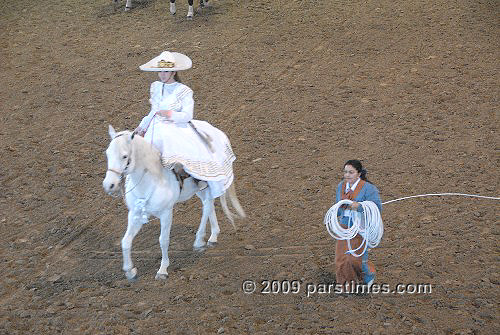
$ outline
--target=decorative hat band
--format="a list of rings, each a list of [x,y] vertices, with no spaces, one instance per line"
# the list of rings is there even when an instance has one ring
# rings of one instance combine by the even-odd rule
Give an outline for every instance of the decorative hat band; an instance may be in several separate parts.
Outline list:
[[[179,71],[186,70],[192,67],[192,63],[191,59],[187,56],[178,52],[174,52],[164,51],[159,56],[155,57],[148,62],[140,66],[139,68],[144,71],[153,71],[158,72]]]
[[[160,68],[171,68],[175,67],[175,63],[171,61],[160,60],[159,62],[158,60],[157,67]]]

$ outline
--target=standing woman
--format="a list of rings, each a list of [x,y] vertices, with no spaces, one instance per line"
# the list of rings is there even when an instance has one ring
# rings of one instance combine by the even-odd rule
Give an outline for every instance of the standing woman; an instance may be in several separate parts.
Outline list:
[[[340,224],[345,228],[349,228],[352,224],[350,219],[357,214],[353,212],[363,213],[363,207],[358,203],[364,201],[373,201],[381,212],[382,206],[378,190],[373,184],[369,182],[366,176],[367,172],[363,167],[359,160],[348,160],[344,165],[344,179],[338,185],[336,193],[336,203],[342,200],[348,199],[354,202],[349,206],[342,206],[338,212]],[[361,257],[356,257],[345,253],[349,250],[347,240],[337,240],[335,256],[336,274],[336,280],[337,284],[343,284],[353,282],[362,282],[370,286],[373,282],[375,278],[375,269],[373,263],[368,260],[368,248]],[[352,249],[357,249],[361,244],[363,239],[359,234],[349,241]]]

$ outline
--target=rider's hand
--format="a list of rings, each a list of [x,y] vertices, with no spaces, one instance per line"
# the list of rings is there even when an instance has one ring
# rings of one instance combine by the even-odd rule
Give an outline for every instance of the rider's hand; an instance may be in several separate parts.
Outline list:
[[[145,130],[141,129],[143,128],[137,127],[134,131],[133,133],[138,135],[142,137],[144,136],[145,132]]]
[[[157,115],[164,117],[171,118],[172,114],[173,111],[171,110],[161,110],[157,112]]]

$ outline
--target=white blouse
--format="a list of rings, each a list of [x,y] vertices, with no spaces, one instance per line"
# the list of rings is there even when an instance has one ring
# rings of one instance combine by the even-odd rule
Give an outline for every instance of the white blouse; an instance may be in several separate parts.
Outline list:
[[[156,81],[151,84],[150,93],[151,112],[145,117],[144,117],[139,125],[140,128],[146,130],[157,112],[161,110],[173,110],[172,116],[168,119],[162,116],[161,118],[174,123],[185,123],[191,121],[193,118],[194,103],[193,96],[193,91],[187,86],[181,83],[177,82],[167,84],[159,81]]]

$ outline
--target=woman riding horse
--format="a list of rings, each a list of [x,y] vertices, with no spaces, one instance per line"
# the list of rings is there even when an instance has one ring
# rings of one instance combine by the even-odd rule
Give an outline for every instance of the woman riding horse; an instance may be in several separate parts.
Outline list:
[[[208,184],[213,198],[221,196],[232,182],[232,174],[228,173],[235,158],[226,138],[217,133],[213,133],[213,127],[206,122],[193,120],[193,111],[194,107],[193,92],[189,87],[181,83],[177,72],[191,68],[192,60],[182,53],[165,51],[139,68],[144,71],[158,72],[160,80],[152,83],[150,89],[151,112],[143,118],[135,132],[143,137],[160,151],[163,165],[167,168],[174,169],[178,174],[180,178],[186,173],[198,180],[205,180]]]

